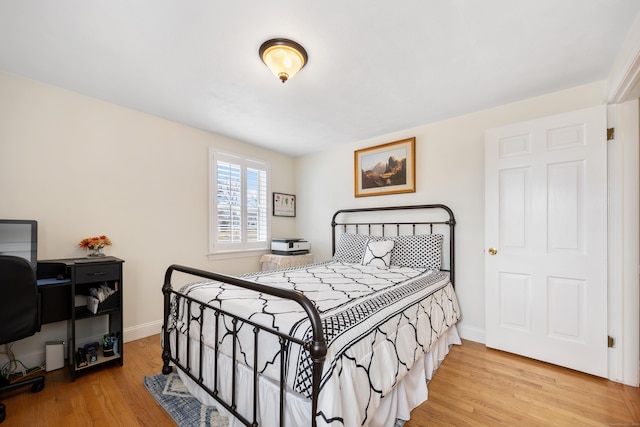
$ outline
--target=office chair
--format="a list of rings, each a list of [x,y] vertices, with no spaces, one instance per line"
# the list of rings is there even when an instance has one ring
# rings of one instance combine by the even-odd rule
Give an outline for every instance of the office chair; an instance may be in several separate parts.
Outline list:
[[[35,272],[27,260],[19,257],[0,255],[0,345],[19,340],[33,335],[40,330],[41,322],[40,297],[38,292]],[[32,392],[40,392],[44,387],[44,375],[10,384],[7,378],[0,378],[0,393],[31,385]],[[6,406],[0,401],[0,423],[4,421],[6,414]]]

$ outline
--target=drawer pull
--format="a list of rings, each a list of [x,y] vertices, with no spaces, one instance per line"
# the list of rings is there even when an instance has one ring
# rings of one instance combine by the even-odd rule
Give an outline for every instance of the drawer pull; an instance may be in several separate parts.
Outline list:
[[[105,275],[108,273],[106,272],[93,272],[95,273],[91,273],[90,275],[95,276],[100,276]]]

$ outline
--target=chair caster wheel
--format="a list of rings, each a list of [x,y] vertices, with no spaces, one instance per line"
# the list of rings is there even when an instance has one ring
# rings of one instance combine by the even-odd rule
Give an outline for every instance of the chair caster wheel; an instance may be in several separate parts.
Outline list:
[[[34,393],[35,393],[39,392],[43,390],[45,386],[44,377],[43,380],[32,384],[31,388],[31,392]]]

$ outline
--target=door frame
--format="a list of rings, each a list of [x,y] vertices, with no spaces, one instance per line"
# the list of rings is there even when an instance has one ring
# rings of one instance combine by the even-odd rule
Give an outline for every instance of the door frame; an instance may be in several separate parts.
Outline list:
[[[609,142],[608,149],[609,238],[608,245],[608,335],[615,339],[615,345],[608,349],[608,379],[637,387],[640,383],[640,282],[639,278],[640,208],[640,114],[639,99],[620,103],[608,107],[608,127],[614,128],[614,139]]]
[[[615,127],[614,140],[610,142],[608,149],[609,164],[609,282],[608,287],[609,335],[617,339],[617,344],[609,350],[609,379],[633,386],[640,386],[640,248],[640,225],[638,220],[640,211],[640,108],[639,104],[640,92],[640,15],[638,15],[630,29],[613,64],[607,80],[608,88],[606,99],[609,106],[608,127]]]

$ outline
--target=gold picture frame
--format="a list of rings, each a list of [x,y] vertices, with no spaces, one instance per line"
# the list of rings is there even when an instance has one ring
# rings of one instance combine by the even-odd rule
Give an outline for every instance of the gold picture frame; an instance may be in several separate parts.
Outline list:
[[[415,192],[415,137],[405,139],[354,151],[354,171],[355,197],[360,197],[393,194]]]

